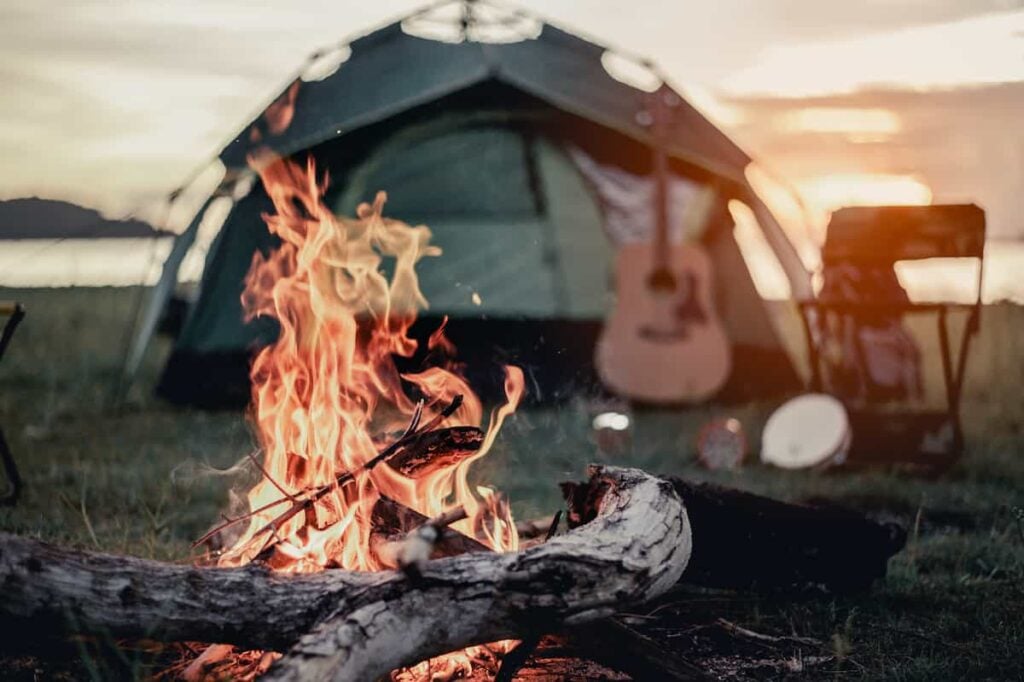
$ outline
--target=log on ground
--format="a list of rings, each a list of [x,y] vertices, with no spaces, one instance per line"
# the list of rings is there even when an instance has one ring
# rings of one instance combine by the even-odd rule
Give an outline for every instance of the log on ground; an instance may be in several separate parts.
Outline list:
[[[663,593],[681,577],[691,550],[690,530],[682,503],[670,484],[633,469],[592,467],[590,484],[599,492],[593,521],[533,548],[506,554],[477,553],[428,562],[417,577],[394,571],[359,573],[337,570],[299,576],[275,574],[259,566],[230,569],[199,568],[69,550],[10,535],[0,535],[0,581],[6,597],[0,602],[0,623],[6,627],[108,634],[115,637],[222,642],[248,648],[291,649],[268,674],[271,679],[351,680],[376,678],[394,669],[470,645],[602,618]]]

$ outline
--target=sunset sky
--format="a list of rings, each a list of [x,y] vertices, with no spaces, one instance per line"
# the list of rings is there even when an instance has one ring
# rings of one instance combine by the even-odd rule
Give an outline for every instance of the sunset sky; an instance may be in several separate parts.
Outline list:
[[[990,234],[999,238],[1024,238],[1020,196],[1024,174],[1024,0],[867,0],[851,3],[814,0],[717,0],[705,3],[604,0],[524,0],[519,4],[592,39],[653,57],[694,102],[768,168],[797,187],[815,210],[853,202],[976,201],[989,211]],[[0,92],[0,198],[34,195],[70,199],[117,216],[172,189],[200,162],[212,155],[272,95],[313,49],[377,26],[422,4],[408,0],[278,2],[245,0],[6,0],[0,9]]]

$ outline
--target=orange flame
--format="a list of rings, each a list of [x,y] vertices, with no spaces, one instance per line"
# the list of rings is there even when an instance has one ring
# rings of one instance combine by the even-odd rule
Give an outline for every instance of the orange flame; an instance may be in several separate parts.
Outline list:
[[[335,216],[322,201],[328,179],[319,180],[311,159],[305,168],[287,159],[255,164],[276,212],[263,217],[269,228],[283,244],[269,255],[255,254],[241,299],[248,317],[272,316],[281,325],[278,341],[259,352],[252,365],[252,417],[263,453],[264,478],[248,493],[249,509],[257,511],[240,537],[218,560],[221,565],[241,565],[254,559],[266,545],[266,529],[292,497],[331,485],[341,473],[352,472],[353,482],[334,488],[308,511],[293,516],[277,529],[272,566],[283,571],[310,572],[333,566],[354,570],[377,570],[386,566],[371,550],[371,510],[382,494],[429,517],[463,506],[468,517],[452,527],[501,552],[518,548],[518,539],[508,506],[500,496],[485,488],[473,490],[467,479],[470,465],[489,451],[504,420],[514,411],[524,392],[523,374],[517,367],[506,367],[506,403],[491,414],[483,445],[474,456],[454,464],[439,464],[411,479],[383,465],[367,470],[362,467],[381,450],[380,435],[401,433],[418,407],[405,388],[411,387],[425,399],[424,424],[458,394],[464,403],[443,422],[442,426],[480,426],[484,407],[452,363],[400,376],[391,356],[412,356],[417,344],[407,333],[418,312],[428,304],[419,288],[415,267],[423,257],[440,255],[426,226],[413,227],[382,216],[385,194],[380,192],[372,205],[360,205],[355,220]],[[441,329],[431,337],[431,348],[452,351]]]

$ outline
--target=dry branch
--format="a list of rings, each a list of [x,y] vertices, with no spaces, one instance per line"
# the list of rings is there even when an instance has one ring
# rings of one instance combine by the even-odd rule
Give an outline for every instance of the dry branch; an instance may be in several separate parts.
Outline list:
[[[403,475],[414,476],[419,473],[432,456],[438,458],[443,455],[445,445],[451,445],[457,462],[481,446],[483,433],[474,427],[454,427],[450,430],[437,428],[463,404],[463,395],[457,395],[425,425],[420,426],[423,404],[419,404],[405,433],[356,470],[340,473],[332,483],[317,488],[289,494],[260,467],[273,485],[282,491],[282,497],[238,517],[229,519],[213,528],[193,543],[193,547],[206,543],[229,527],[252,518],[257,514],[290,502],[287,508],[257,532],[253,537],[268,536],[260,554],[263,558],[270,556],[277,532],[297,514],[311,510],[317,502],[341,487],[355,480],[356,474],[369,471],[382,463],[393,464]]]

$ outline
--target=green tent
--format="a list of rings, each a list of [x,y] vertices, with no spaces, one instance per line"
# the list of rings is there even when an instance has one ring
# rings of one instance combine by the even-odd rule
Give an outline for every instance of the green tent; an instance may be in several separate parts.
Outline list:
[[[268,145],[281,155],[312,156],[333,180],[327,198],[339,213],[352,215],[356,205],[383,189],[390,194],[385,213],[413,224],[428,224],[445,255],[422,262],[417,272],[431,306],[412,331],[424,337],[449,315],[449,334],[470,370],[470,378],[487,393],[500,387],[500,362],[513,361],[525,368],[534,400],[547,400],[599,389],[592,368],[593,347],[611,303],[615,213],[627,212],[601,183],[603,177],[627,179],[635,185],[616,188],[622,200],[634,200],[651,175],[651,132],[646,116],[651,95],[611,77],[601,60],[607,49],[545,24],[534,35],[514,42],[438,41],[408,34],[400,21],[350,43],[350,56],[332,75],[286,87],[272,112],[293,101],[293,117],[279,135],[266,113],[247,126],[219,155],[228,172],[217,196],[239,196],[209,250],[199,289],[159,383],[159,393],[176,402],[204,405],[244,404],[248,399],[247,364],[253,349],[275,338],[273,324],[244,324],[240,303],[242,281],[256,250],[268,251],[276,245],[259,216],[272,208],[258,182],[245,194],[236,185],[247,177],[246,158],[257,146]],[[716,263],[715,299],[734,345],[734,372],[721,397],[743,399],[796,388],[799,382],[736,244],[726,202],[739,198],[754,209],[797,294],[807,290],[807,278],[790,244],[748,186],[743,172],[751,159],[684,100],[663,84],[658,96],[674,96],[665,144],[674,180],[682,186],[715,188],[711,219],[699,237]],[[202,209],[172,252],[132,357],[140,357],[183,255],[192,242],[203,214]]]

